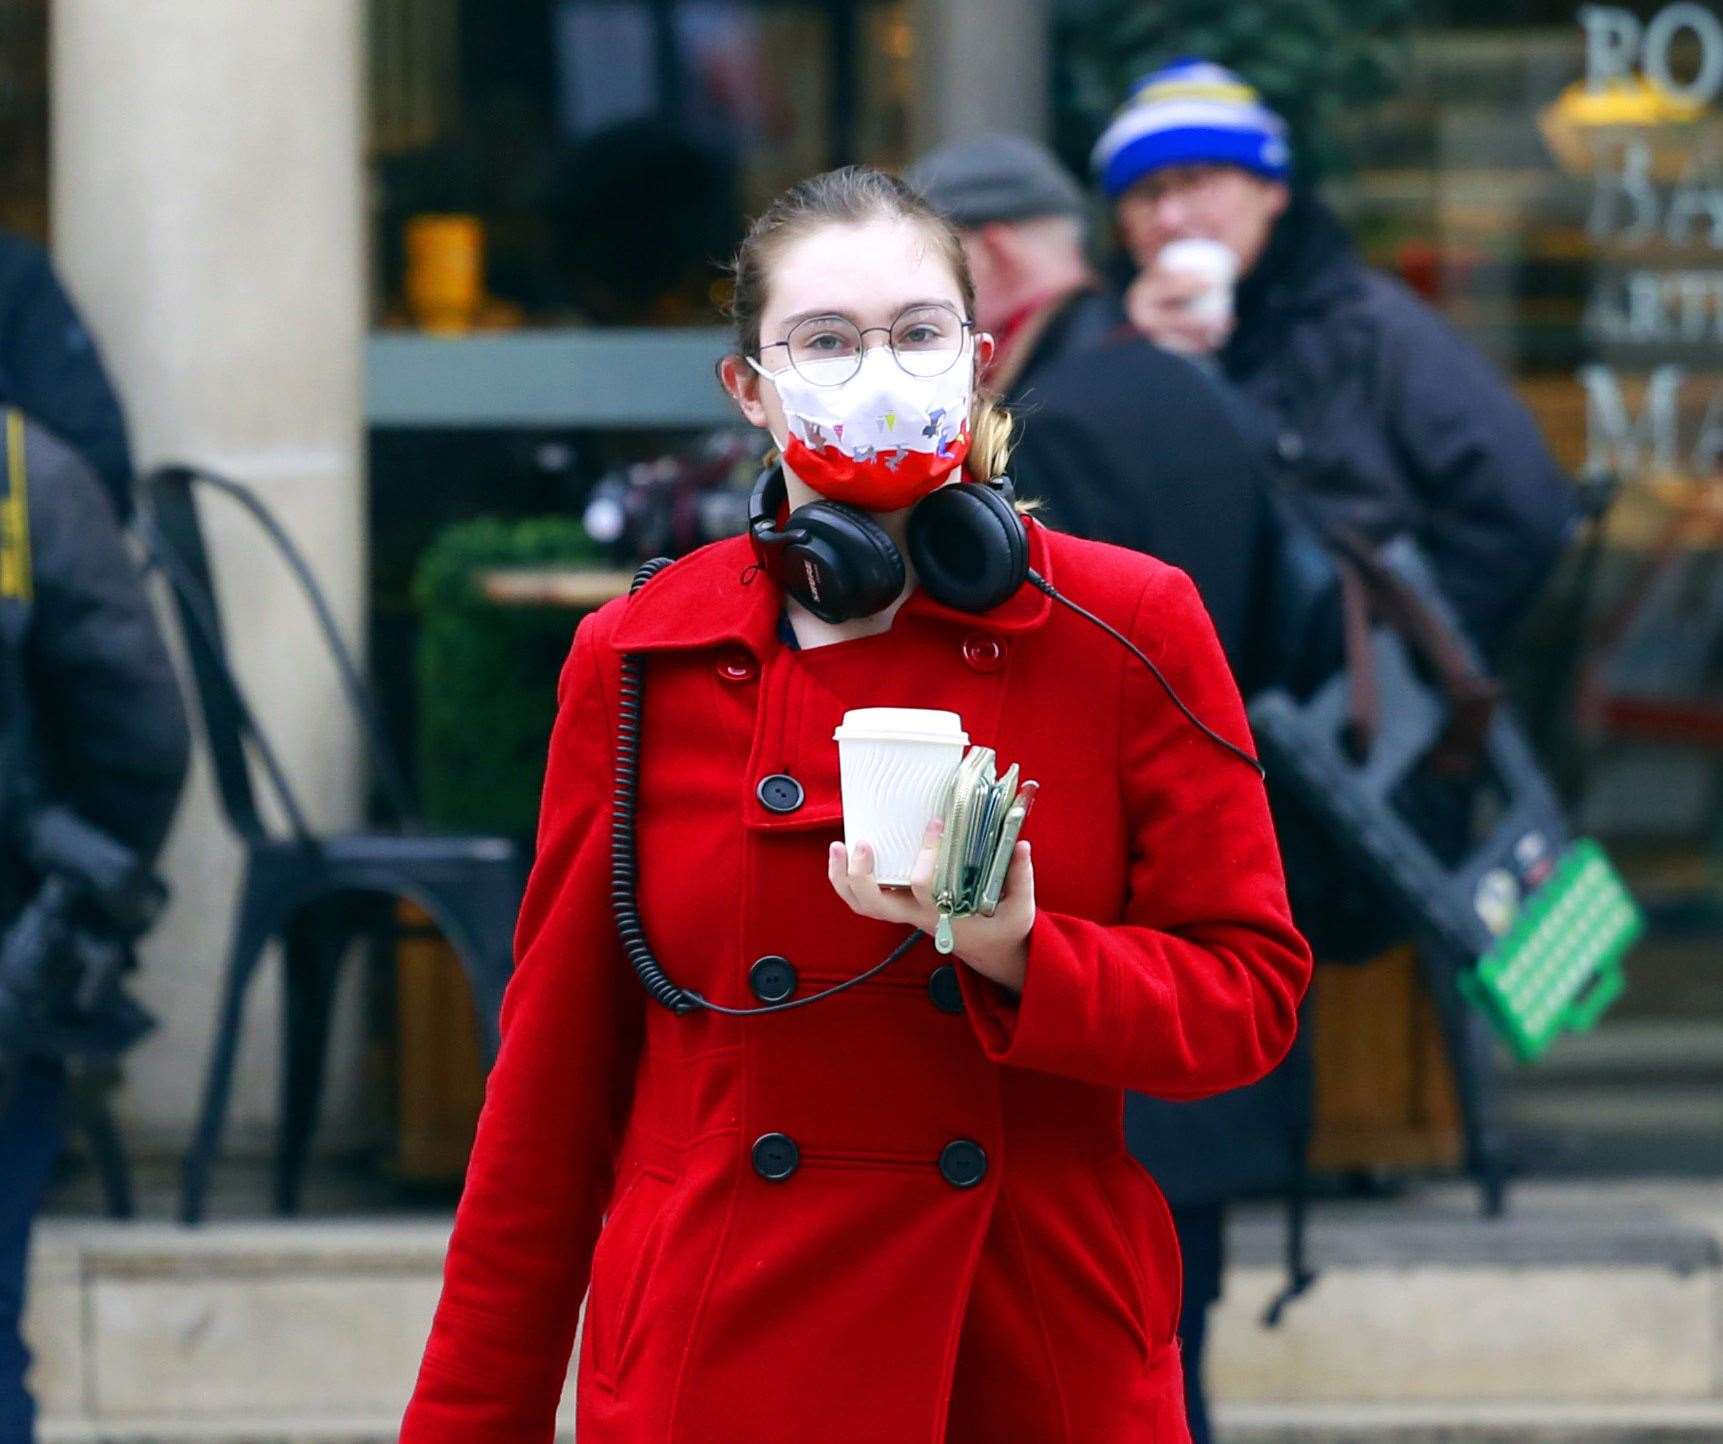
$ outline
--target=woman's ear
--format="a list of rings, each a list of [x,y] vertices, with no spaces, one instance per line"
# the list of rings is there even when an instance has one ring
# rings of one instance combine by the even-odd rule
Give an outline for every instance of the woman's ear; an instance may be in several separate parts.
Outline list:
[[[974,333],[976,374],[978,378],[985,377],[997,353],[997,345],[991,333],[978,331]]]
[[[770,424],[761,395],[761,378],[741,355],[733,353],[723,357],[718,364],[718,378],[726,391],[736,403],[746,420],[756,427],[769,430]]]

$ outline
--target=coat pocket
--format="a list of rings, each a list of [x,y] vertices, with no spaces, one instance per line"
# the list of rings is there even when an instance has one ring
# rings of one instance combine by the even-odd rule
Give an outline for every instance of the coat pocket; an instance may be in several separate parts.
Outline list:
[[[1108,1169],[1104,1197],[1133,1266],[1144,1326],[1152,1351],[1171,1344],[1176,1339],[1182,1307],[1183,1277],[1181,1253],[1171,1212],[1158,1185],[1136,1159],[1122,1152]]]
[[[647,1308],[651,1279],[666,1242],[667,1207],[675,1181],[668,1172],[641,1167],[622,1192],[609,1214],[594,1249],[585,1326],[590,1335],[589,1352],[595,1382],[614,1390],[624,1374]]]

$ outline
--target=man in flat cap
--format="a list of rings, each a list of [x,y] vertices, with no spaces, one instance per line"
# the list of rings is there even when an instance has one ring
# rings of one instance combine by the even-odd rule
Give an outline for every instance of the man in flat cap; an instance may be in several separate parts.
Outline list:
[[[1051,153],[1026,137],[993,135],[953,145],[926,156],[905,177],[960,229],[976,285],[977,327],[993,334],[997,348],[988,383],[1009,404],[1030,391],[1035,371],[1063,355],[1085,350],[1127,329],[1125,315],[1115,300],[1102,289],[1085,256],[1088,205],[1082,189]]]
[[[1137,335],[1090,265],[1085,250],[1088,207],[1082,189],[1047,148],[1020,136],[989,135],[943,147],[915,162],[905,177],[959,229],[976,285],[976,327],[994,334],[998,351],[985,379],[1020,425],[1011,471],[1020,494],[1044,501],[1047,519],[1064,530],[1148,552],[1187,570],[1196,582],[1246,692],[1253,679],[1252,633],[1258,570],[1268,543],[1268,515],[1258,467],[1232,415],[1229,395],[1188,360],[1167,353]]]

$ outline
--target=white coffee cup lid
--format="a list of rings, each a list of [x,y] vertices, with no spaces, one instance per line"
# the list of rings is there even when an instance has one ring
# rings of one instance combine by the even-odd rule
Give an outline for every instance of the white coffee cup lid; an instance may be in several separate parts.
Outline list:
[[[1223,243],[1208,238],[1192,237],[1171,242],[1161,248],[1156,258],[1156,265],[1167,269],[1197,272],[1217,284],[1229,284],[1236,279],[1239,267],[1237,255]]]
[[[851,709],[845,713],[841,724],[834,732],[834,739],[841,741],[893,741],[954,743],[967,746],[968,739],[959,714],[949,710],[885,707]]]

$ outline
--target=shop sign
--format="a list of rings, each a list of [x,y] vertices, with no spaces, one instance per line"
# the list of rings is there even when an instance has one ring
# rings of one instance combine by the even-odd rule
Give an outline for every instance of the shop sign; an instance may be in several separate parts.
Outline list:
[[[1583,321],[1588,341],[1613,359],[1582,366],[1579,377],[1587,399],[1587,467],[1627,474],[1709,477],[1723,464],[1723,379],[1705,354],[1723,347],[1723,133],[1714,104],[1723,90],[1723,20],[1706,5],[1679,0],[1642,19],[1623,7],[1585,4],[1577,11],[1585,42],[1585,100],[1589,110],[1591,191],[1586,231],[1597,257],[1596,278]],[[1642,383],[1624,385],[1623,369]]]

